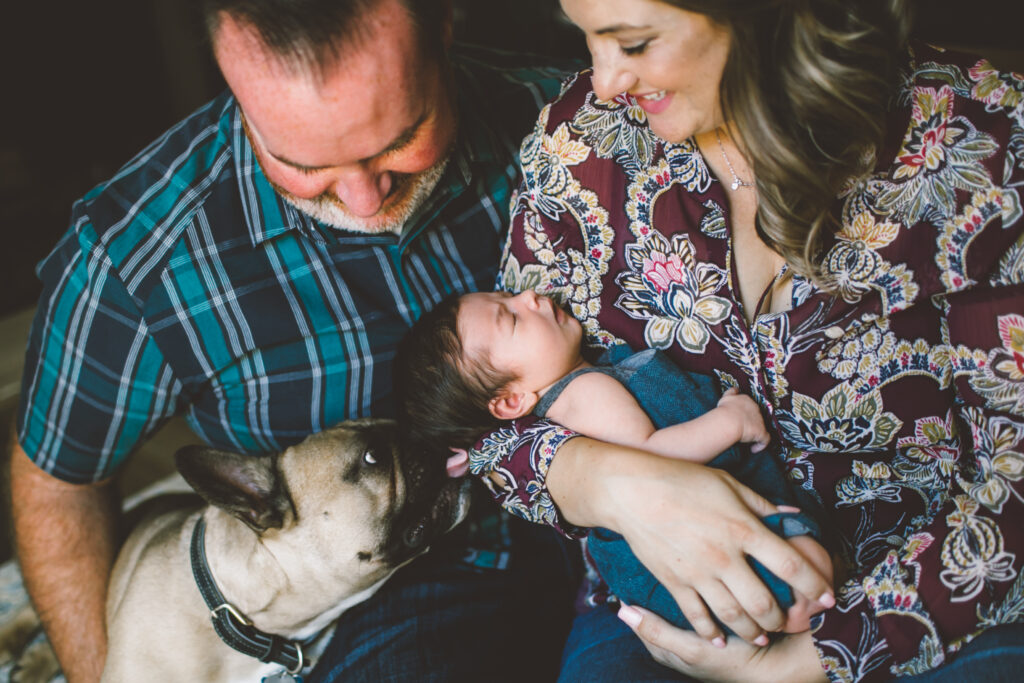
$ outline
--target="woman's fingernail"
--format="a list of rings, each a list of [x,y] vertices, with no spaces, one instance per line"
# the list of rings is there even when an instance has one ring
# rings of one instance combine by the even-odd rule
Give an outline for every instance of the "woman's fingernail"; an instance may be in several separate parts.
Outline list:
[[[715,638],[711,641],[713,646],[720,649],[724,649],[726,646],[724,639],[720,636]]]
[[[626,604],[622,604],[619,609],[617,615],[627,626],[634,629],[639,626],[642,619],[642,616],[640,612],[634,608]]]
[[[752,642],[756,645],[761,647],[765,647],[769,644],[769,640],[766,634],[762,634]]]
[[[834,607],[836,603],[833,594],[830,592],[826,592],[818,598],[818,602],[826,608],[830,608]]]
[[[800,508],[792,506],[784,505],[780,505],[776,507],[778,512],[793,513],[800,513]]]

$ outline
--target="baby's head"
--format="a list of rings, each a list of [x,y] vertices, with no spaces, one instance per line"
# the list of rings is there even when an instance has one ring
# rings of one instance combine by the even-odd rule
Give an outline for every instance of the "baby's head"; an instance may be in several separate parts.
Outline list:
[[[581,325],[550,299],[529,291],[516,295],[499,292],[475,293],[446,299],[416,323],[400,344],[396,360],[395,379],[400,415],[414,438],[436,446],[469,447],[485,432],[507,421],[530,413],[540,396],[554,383],[580,363]]]

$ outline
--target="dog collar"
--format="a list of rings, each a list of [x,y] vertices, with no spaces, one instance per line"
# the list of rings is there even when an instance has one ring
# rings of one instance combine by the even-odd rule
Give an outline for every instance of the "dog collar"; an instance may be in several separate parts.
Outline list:
[[[208,564],[205,551],[205,520],[201,515],[194,528],[191,540],[190,556],[193,575],[202,597],[210,612],[215,631],[225,644],[242,653],[256,658],[265,663],[273,662],[282,665],[290,676],[297,677],[307,663],[305,659],[301,643],[263,632],[255,627],[250,620],[226,600],[216,585]]]

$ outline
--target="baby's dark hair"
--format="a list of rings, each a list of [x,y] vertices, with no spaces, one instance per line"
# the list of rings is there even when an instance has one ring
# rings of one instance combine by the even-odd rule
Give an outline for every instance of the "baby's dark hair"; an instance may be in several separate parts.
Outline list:
[[[410,442],[432,451],[447,451],[448,447],[469,448],[485,433],[504,423],[488,411],[488,402],[515,377],[499,372],[491,366],[486,358],[470,359],[464,357],[464,348],[456,325],[462,297],[456,294],[448,297],[420,318],[405,336],[399,345],[395,362],[394,381],[400,427]]]

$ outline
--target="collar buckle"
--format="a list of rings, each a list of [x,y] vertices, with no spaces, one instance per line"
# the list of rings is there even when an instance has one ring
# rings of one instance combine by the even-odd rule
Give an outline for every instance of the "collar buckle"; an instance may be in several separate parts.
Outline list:
[[[238,622],[243,625],[249,627],[253,625],[251,621],[246,617],[232,605],[229,603],[225,602],[211,609],[211,618],[216,621],[221,615],[219,614],[222,610],[226,612]]]

